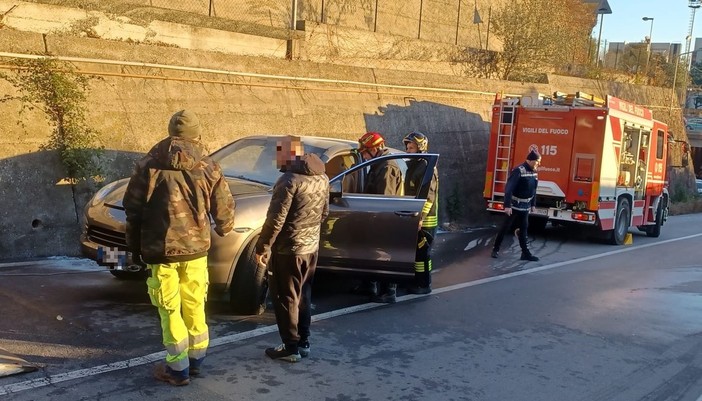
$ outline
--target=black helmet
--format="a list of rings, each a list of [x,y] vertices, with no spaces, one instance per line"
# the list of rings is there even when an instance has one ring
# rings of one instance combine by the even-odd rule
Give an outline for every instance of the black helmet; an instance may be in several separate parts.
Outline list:
[[[423,133],[414,131],[416,132],[412,132],[403,138],[403,142],[405,145],[410,142],[414,142],[417,145],[419,152],[424,153],[428,151],[428,138]]]

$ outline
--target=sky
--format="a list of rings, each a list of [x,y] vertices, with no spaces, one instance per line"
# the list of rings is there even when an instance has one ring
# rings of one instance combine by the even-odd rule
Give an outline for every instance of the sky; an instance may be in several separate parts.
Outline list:
[[[686,37],[688,33],[691,14],[691,10],[688,6],[689,0],[607,0],[612,10],[612,14],[605,14],[603,18],[601,40],[604,46],[604,41],[611,42],[641,42],[649,34],[651,27],[651,21],[643,21],[641,17],[653,17],[652,42],[657,43],[665,42],[676,43],[681,43],[684,49]],[[694,47],[694,38],[702,37],[702,7],[696,10],[692,44]],[[594,38],[598,38],[601,20],[598,15],[598,24],[593,31]]]

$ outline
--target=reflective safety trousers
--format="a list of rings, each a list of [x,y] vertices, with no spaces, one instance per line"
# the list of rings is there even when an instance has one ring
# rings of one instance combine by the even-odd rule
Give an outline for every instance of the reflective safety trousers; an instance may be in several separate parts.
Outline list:
[[[158,308],[162,329],[163,343],[167,351],[166,360],[167,365],[174,371],[182,371],[189,368],[189,359],[200,360],[205,357],[209,341],[208,327],[206,323],[205,304],[209,280],[207,266],[207,256],[190,261],[161,264],[148,264],[152,274],[147,280],[148,291],[152,304]]]

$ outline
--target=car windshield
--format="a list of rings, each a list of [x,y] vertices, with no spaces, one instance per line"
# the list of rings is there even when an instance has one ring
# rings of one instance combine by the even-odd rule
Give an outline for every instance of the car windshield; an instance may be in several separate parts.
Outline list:
[[[256,138],[245,138],[234,142],[224,147],[213,154],[212,158],[220,164],[226,177],[240,178],[272,186],[281,174],[276,165],[276,146],[281,137],[258,137]],[[303,144],[305,153],[314,153],[321,157],[325,153],[324,149]]]

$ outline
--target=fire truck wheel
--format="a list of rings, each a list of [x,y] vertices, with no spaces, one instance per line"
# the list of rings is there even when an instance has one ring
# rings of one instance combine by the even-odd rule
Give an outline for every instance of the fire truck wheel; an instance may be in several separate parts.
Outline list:
[[[660,200],[656,212],[656,216],[655,225],[646,227],[645,233],[649,237],[657,238],[660,236],[663,219],[663,210],[662,206],[663,202],[663,199]]]
[[[609,242],[614,245],[622,245],[624,242],[629,229],[631,214],[629,200],[625,198],[621,198],[618,203],[616,212],[614,229],[609,232]]]
[[[542,233],[546,228],[548,222],[548,218],[536,217],[529,217],[528,228],[530,233],[531,232],[538,233]]]

